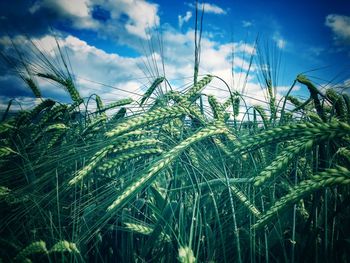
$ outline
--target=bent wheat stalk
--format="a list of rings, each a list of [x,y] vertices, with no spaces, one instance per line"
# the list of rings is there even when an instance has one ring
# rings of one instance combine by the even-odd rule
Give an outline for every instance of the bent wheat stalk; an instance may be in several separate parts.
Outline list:
[[[208,137],[212,136],[226,133],[227,129],[224,125],[220,124],[214,124],[200,130],[193,135],[183,141],[168,152],[160,156],[159,161],[149,167],[143,175],[136,181],[127,187],[107,209],[108,212],[115,209],[120,206],[131,197],[138,192],[148,183],[155,179],[156,175],[163,169],[168,165],[175,159],[185,150],[190,146],[195,143]]]
[[[124,122],[119,124],[116,128],[111,130],[111,131],[106,132],[106,137],[113,137],[121,134],[124,133],[129,130],[134,129],[141,126],[145,126],[149,124],[169,118],[175,118],[183,115],[188,114],[188,110],[186,108],[179,106],[172,106],[174,107],[163,108],[159,108],[145,114],[129,119],[128,120]]]
[[[350,172],[346,167],[337,166],[339,167],[327,169],[315,175],[310,179],[302,182],[298,185],[291,189],[289,193],[280,199],[267,211],[260,218],[252,228],[259,228],[265,225],[275,216],[290,205],[296,202],[301,199],[305,196],[310,194],[322,188],[337,185],[350,185]]]
[[[343,122],[335,121],[330,123],[301,123],[277,127],[263,132],[254,136],[246,136],[242,137],[240,143],[236,142],[236,148],[232,152],[234,155],[254,150],[265,146],[271,143],[284,141],[291,140],[299,138],[309,139],[316,138],[321,141],[326,138],[330,139],[345,136],[350,134],[350,126]]]

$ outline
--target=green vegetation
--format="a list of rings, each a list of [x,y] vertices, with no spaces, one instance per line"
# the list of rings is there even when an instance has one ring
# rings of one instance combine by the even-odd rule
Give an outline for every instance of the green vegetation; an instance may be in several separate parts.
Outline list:
[[[185,91],[167,91],[154,93],[168,83],[165,77],[157,77],[138,102],[127,98],[105,106],[97,94],[86,100],[81,97],[69,72],[59,71],[51,65],[46,72],[30,73],[31,78],[21,76],[41,102],[32,109],[22,111],[11,117],[6,110],[0,125],[0,204],[1,209],[0,228],[0,259],[4,262],[246,262],[346,262],[349,254],[350,214],[350,101],[348,95],[332,89],[322,92],[304,75],[297,76],[292,88],[297,81],[309,91],[310,97],[303,101],[287,94],[279,104],[271,80],[266,74],[267,109],[261,106],[247,106],[243,95],[235,91],[221,104],[213,95],[206,96],[201,92],[218,76],[195,76],[193,85]],[[72,99],[71,105],[42,98],[40,90],[33,80],[33,76],[48,79],[65,89]],[[250,121],[237,119],[242,106],[250,117]],[[88,103],[96,102],[95,110],[89,110]],[[128,111],[132,107],[138,107],[140,111],[133,113]]]

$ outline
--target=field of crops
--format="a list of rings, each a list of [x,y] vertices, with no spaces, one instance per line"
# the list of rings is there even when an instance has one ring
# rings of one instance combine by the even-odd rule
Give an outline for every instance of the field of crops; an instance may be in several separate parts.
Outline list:
[[[301,100],[287,93],[281,100],[277,100],[271,79],[266,78],[265,87],[267,96],[266,107],[247,105],[244,96],[227,85],[229,96],[221,103],[216,97],[202,92],[213,81],[223,81],[215,75],[200,76],[183,90],[170,89],[166,77],[157,77],[138,102],[127,98],[105,105],[97,94],[83,100],[69,72],[56,69],[50,65],[35,74],[37,78],[50,80],[68,92],[72,101],[69,105],[42,98],[40,89],[30,76],[21,76],[41,103],[30,109],[11,114],[11,102],[1,118],[0,129],[0,262],[263,262],[347,262],[350,254],[350,135],[350,96],[339,89],[321,90],[304,75],[298,75],[290,89],[297,83],[308,91],[309,98]],[[237,118],[242,107],[245,114],[243,119]]]

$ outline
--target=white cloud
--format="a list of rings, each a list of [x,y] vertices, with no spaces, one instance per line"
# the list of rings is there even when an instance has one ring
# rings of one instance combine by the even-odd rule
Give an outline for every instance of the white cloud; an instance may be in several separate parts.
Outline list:
[[[254,45],[249,44],[242,41],[234,43],[234,50],[235,52],[239,52],[246,53],[248,55],[252,55],[256,54],[256,47],[255,49]]]
[[[61,12],[64,13],[74,16],[82,18],[90,17],[89,10],[89,5],[91,4],[89,0],[77,0],[73,1],[67,0],[62,0],[58,1],[52,0],[43,0],[42,5],[45,6],[56,8]]]
[[[116,1],[110,0],[91,0],[93,5],[103,6],[103,9],[110,13],[110,19],[106,23],[100,22],[98,30],[99,34],[114,38],[120,37],[117,39],[122,40],[120,36],[124,38],[124,40],[131,36],[147,40],[150,38],[149,31],[159,25],[160,21],[158,14],[158,6],[159,5],[142,0],[120,0]]]
[[[192,16],[192,12],[191,11],[187,11],[185,15],[183,16],[179,15],[178,18],[178,22],[180,29],[183,25],[183,24],[188,22]]]
[[[244,28],[251,27],[253,24],[253,22],[244,20],[242,21],[242,25]]]
[[[227,14],[227,11],[226,11],[222,8],[214,4],[209,3],[205,2],[201,2],[203,3],[199,3],[198,6],[199,11],[203,10],[203,6],[204,8],[204,12],[206,13],[210,13],[218,15],[223,15]],[[190,3],[187,5],[195,9],[195,5],[191,3]]]
[[[199,8],[202,9],[204,5],[204,11],[208,13],[219,14],[226,14],[226,11],[220,7],[214,4],[207,3],[204,3],[200,4]]]
[[[287,43],[287,41],[279,34],[281,33],[275,32],[272,38],[273,40],[276,44],[279,49],[284,49],[286,47]]]
[[[200,74],[205,74],[210,73],[231,71],[232,52],[234,52],[234,69],[238,71],[246,71],[249,66],[249,60],[251,55],[255,54],[255,50],[254,46],[243,42],[225,43],[223,44],[207,38],[203,36],[201,44],[201,51]],[[169,78],[190,77],[193,71],[194,57],[194,30],[189,30],[184,33],[171,29],[169,29],[163,32],[164,49],[166,66],[166,71]],[[174,73],[173,75],[169,75],[169,73]],[[228,78],[232,75],[228,74]],[[254,70],[254,65],[251,70]]]
[[[125,39],[131,36],[143,39],[149,39],[150,36],[148,31],[159,25],[160,19],[158,15],[158,5],[144,0],[120,0],[116,1],[110,0],[62,0],[58,1],[54,0],[44,0],[41,2],[38,1],[33,4],[29,10],[32,14],[43,8],[55,11],[60,18],[67,19],[72,22],[73,27],[80,29],[88,29],[93,30],[104,36],[123,36]],[[103,5],[103,10],[110,13],[110,17],[106,23],[102,21],[94,19],[93,14],[94,7]]]
[[[286,41],[283,39],[281,38],[276,40],[277,46],[278,48],[283,49],[284,49],[286,45]]]
[[[277,86],[276,88],[277,92],[282,93],[286,92],[292,87],[290,86]],[[301,86],[299,85],[295,85],[292,90],[295,91],[299,91],[301,88]]]
[[[91,15],[91,9],[92,4],[90,0],[74,0],[76,1],[64,0],[57,1],[55,0],[43,0],[42,2],[37,1],[33,5],[29,10],[32,14],[36,12],[42,8],[47,8],[55,11],[62,17],[70,19],[72,22],[74,27],[81,29],[85,28],[86,29],[96,29],[98,26],[98,22],[93,19]]]
[[[132,58],[124,57],[114,53],[111,54],[88,44],[84,41],[72,36],[69,36],[62,40],[62,46],[67,49],[72,66],[75,75],[82,79],[91,80],[113,86],[117,83],[122,86],[127,90],[128,86],[127,83],[143,76],[141,71],[138,68],[144,59],[144,57]],[[96,91],[96,86],[93,91],[99,93],[115,91],[115,89],[106,87],[100,86],[101,91]],[[91,92],[88,85],[84,85],[84,96]],[[79,82],[82,84],[86,84],[86,82]],[[129,91],[135,92],[135,89]],[[140,82],[139,87],[141,86],[142,82]]]
[[[329,27],[333,32],[334,36],[334,40],[335,40],[337,44],[350,44],[350,16],[347,16],[335,14],[331,14],[326,17],[325,25]]]
[[[147,32],[147,30],[159,25],[160,19],[157,13],[158,11],[158,5],[141,0],[121,0],[117,1],[107,1],[106,9],[111,12],[111,16],[114,20],[113,23],[117,23],[121,15],[126,15],[128,18],[125,25],[125,29],[131,34],[140,37],[144,39],[149,39],[149,35]]]
[[[211,13],[218,15],[225,15],[226,13],[226,11],[220,7],[216,5],[208,3],[203,3],[200,5],[200,9],[202,9],[204,5],[204,12]]]

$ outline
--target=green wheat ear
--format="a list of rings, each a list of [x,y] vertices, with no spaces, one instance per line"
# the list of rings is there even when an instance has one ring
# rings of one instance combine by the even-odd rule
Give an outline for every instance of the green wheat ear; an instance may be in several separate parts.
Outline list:
[[[134,159],[142,156],[146,156],[152,154],[160,154],[164,151],[158,148],[149,148],[151,149],[138,150],[134,150],[136,151],[126,153],[109,160],[109,161],[102,163],[98,168],[100,171],[105,172],[116,168],[120,165],[132,159]]]
[[[108,145],[99,151],[95,153],[95,155],[91,158],[86,166],[77,172],[76,176],[69,181],[68,183],[69,185],[73,185],[79,182],[88,175],[107,154],[112,150],[114,146],[112,145]]]
[[[150,235],[153,231],[154,230],[153,227],[148,226],[144,224],[128,223],[124,223],[124,224],[126,228],[127,229],[133,232],[144,235]]]
[[[290,102],[296,107],[298,107],[302,105],[302,102],[297,98],[291,95],[288,95],[286,99]]]
[[[101,111],[105,111],[118,107],[124,106],[130,104],[134,102],[134,100],[130,98],[125,98],[127,99],[121,99],[115,102],[111,103],[107,105],[103,108],[102,107]]]
[[[196,261],[196,259],[192,250],[190,247],[186,246],[182,247],[182,245],[178,250],[178,258],[179,262],[184,263],[195,263]]]
[[[149,98],[158,86],[163,82],[165,78],[163,77],[158,77],[160,78],[156,78],[152,84],[147,90],[143,96],[141,100],[140,105],[143,105],[145,101]]]
[[[295,203],[299,200],[306,196],[311,194],[316,191],[323,188],[338,185],[350,185],[350,171],[344,167],[338,166],[335,168],[327,169],[322,172],[312,176],[311,179],[303,181],[298,185],[291,189],[289,193],[280,199],[267,211],[261,216],[253,227],[254,228],[259,228],[267,224],[269,221],[283,210],[289,207],[290,205]]]
[[[144,235],[151,235],[154,231],[154,227],[143,224],[129,223],[124,223],[126,229],[132,232]],[[169,235],[162,232],[161,232],[159,236],[159,240],[170,241],[171,241],[171,239]]]
[[[299,74],[296,79],[299,83],[306,85],[310,93],[310,96],[314,102],[316,110],[321,119],[325,121],[326,119],[325,112],[324,114],[324,109],[321,104],[320,100],[318,96],[320,95],[323,96],[319,90],[316,87],[306,76]]]
[[[30,244],[18,253],[16,257],[15,256],[14,261],[20,262],[23,261],[29,256],[33,254],[47,254],[48,252],[47,248],[46,247],[46,243],[43,241],[37,241]]]
[[[24,78],[24,80],[27,85],[31,90],[36,98],[41,98],[42,96],[38,86],[37,85],[32,78],[28,77],[30,78]]]
[[[254,110],[259,113],[260,116],[263,122],[265,128],[267,128],[269,126],[267,114],[266,113],[262,106],[258,105],[256,105],[255,107],[254,105]]]
[[[10,195],[11,191],[8,187],[2,186],[0,186],[0,200],[4,200]]]
[[[193,144],[208,137],[212,136],[226,133],[228,129],[221,124],[215,124],[208,127],[202,129],[183,141],[168,152],[167,152],[160,156],[158,161],[152,165],[148,167],[145,173],[139,178],[125,189],[117,198],[107,209],[107,211],[113,210],[125,203],[126,201],[137,193],[148,184],[153,181],[158,173],[165,168],[176,158],[184,151]]]
[[[3,122],[1,123],[0,124],[0,135],[2,135],[2,134],[7,132],[13,129],[14,129],[14,125],[13,127],[10,123]]]
[[[118,146],[111,144],[107,146],[95,153],[93,157],[89,160],[87,165],[77,172],[74,178],[71,179],[68,183],[69,185],[73,185],[79,182],[88,176],[101,162],[109,153],[117,153],[134,149],[138,147],[148,146],[152,146],[156,145],[160,142],[155,139],[144,139],[139,141],[128,141],[124,143],[120,143]],[[111,160],[112,164],[118,164],[122,160],[126,160],[138,156],[137,154],[130,154],[128,155],[120,156],[116,158]],[[143,154],[147,154],[151,152],[146,150],[146,152],[142,152]],[[123,136],[126,137],[132,135],[131,133]],[[107,166],[107,169],[111,164],[110,162]]]
[[[104,107],[101,97],[97,95],[95,95],[96,106],[98,110],[99,111],[104,108]]]
[[[75,243],[69,242],[65,240],[61,240],[54,245],[53,246],[50,250],[49,253],[57,253],[55,252],[63,253],[61,252],[75,253],[80,254],[80,252]]]
[[[281,173],[283,173],[294,158],[302,152],[311,149],[314,144],[314,140],[303,140],[295,142],[289,146],[278,155],[272,162],[272,163],[265,168],[260,173],[254,180],[254,186],[260,186],[264,183],[269,179],[274,177]]]
[[[127,110],[125,109],[127,108],[124,107],[120,108],[118,112],[113,115],[110,119],[108,123],[110,124],[114,124],[113,123],[121,121],[126,115]]]
[[[106,133],[106,137],[111,137],[119,135],[128,131],[139,127],[144,126],[166,119],[171,118],[175,118],[183,115],[188,114],[188,110],[186,108],[179,106],[174,106],[170,107],[164,108],[159,108],[139,116],[134,117],[129,119],[124,122],[120,123],[117,127]]]
[[[350,150],[347,148],[343,147],[341,148],[337,151],[337,155],[341,158],[346,165],[347,163],[347,167],[349,167],[350,165]]]
[[[6,157],[12,154],[17,154],[17,152],[13,150],[9,147],[4,146],[0,146],[0,158]]]
[[[253,136],[246,136],[242,137],[240,142],[236,144],[236,148],[231,152],[234,154],[242,153],[258,149],[272,143],[302,138],[304,139],[309,138],[309,139],[316,138],[320,140],[324,140],[326,138],[330,139],[345,136],[350,133],[350,126],[343,122],[335,121],[331,123],[315,123],[311,122],[307,123],[301,123],[281,126],[270,129]]]
[[[346,103],[343,96],[341,96],[333,89],[328,89],[326,92],[326,96],[331,102],[335,111],[337,117],[342,121],[347,121],[348,115],[346,104]]]
[[[214,96],[210,95],[208,97],[209,106],[210,105],[215,119],[223,121],[224,119],[224,110],[222,106],[217,100]]]
[[[261,215],[261,213],[255,205],[250,201],[246,195],[235,186],[234,185],[230,185],[231,190],[234,196],[248,209],[255,217],[259,218]]]
[[[39,114],[40,113],[44,111],[44,110],[51,109],[51,108],[55,103],[54,101],[50,99],[45,99],[47,100],[43,100],[42,102],[29,112],[28,120],[29,118],[30,120],[38,116]]]
[[[204,87],[210,83],[213,78],[213,76],[211,75],[207,75],[199,81],[190,89],[187,92],[183,97],[183,100],[186,101],[192,102],[197,98],[198,94]]]
[[[102,114],[94,119],[82,132],[82,136],[84,136],[90,133],[94,132],[104,126],[100,126],[102,125],[106,122],[107,118],[108,117],[104,114]]]
[[[82,100],[79,93],[74,84],[72,79],[69,77],[65,78],[65,79],[58,75],[56,75],[49,73],[38,73],[37,76],[51,80],[61,85],[69,94],[72,100],[77,103],[81,103],[83,101]]]

